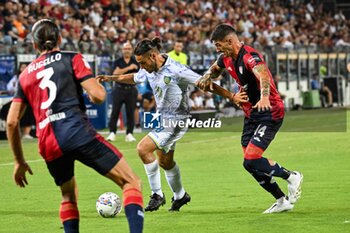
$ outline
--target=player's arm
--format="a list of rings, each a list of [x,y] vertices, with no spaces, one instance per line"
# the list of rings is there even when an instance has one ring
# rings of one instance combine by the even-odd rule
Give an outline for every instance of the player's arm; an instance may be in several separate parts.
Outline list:
[[[211,90],[213,90],[213,86],[211,80],[214,79],[218,78],[223,71],[225,69],[221,67],[217,64],[217,60],[205,73],[199,81],[198,80],[197,86],[201,89],[206,91]]]
[[[215,83],[212,83],[211,86],[212,86],[212,90],[208,90],[213,93],[221,96],[228,99],[232,102],[236,104],[237,106],[241,106],[242,103],[248,102],[248,95],[244,92],[233,93],[220,86]]]
[[[31,176],[33,173],[30,167],[26,162],[24,156],[22,147],[20,131],[20,120],[23,115],[26,108],[25,104],[21,102],[12,102],[10,107],[9,112],[7,117],[6,126],[7,137],[12,151],[14,155],[14,168],[13,177],[16,184],[21,187],[25,187],[28,183],[26,177],[27,170]]]
[[[257,108],[259,112],[260,111],[263,111],[271,109],[271,105],[269,100],[270,92],[270,74],[265,64],[262,63],[255,66],[254,66],[252,70],[256,78],[260,81],[261,95],[260,99],[253,108]]]
[[[121,68],[117,66],[113,72],[113,75],[119,75],[124,74],[129,71],[138,69],[138,66],[136,64],[132,64],[128,66],[127,67]]]
[[[136,84],[136,82],[134,80],[134,74],[130,74],[118,75],[114,74],[112,75],[99,75],[95,78],[99,81],[97,82],[107,82],[116,81],[121,83],[130,84]]]
[[[97,80],[93,78],[90,78],[86,80],[82,82],[81,81],[81,85],[88,94],[90,101],[96,104],[100,104],[103,103],[106,97],[106,93],[105,89]]]

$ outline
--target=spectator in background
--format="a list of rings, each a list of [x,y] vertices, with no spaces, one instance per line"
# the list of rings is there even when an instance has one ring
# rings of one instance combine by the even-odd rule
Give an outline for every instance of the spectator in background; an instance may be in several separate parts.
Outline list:
[[[115,141],[116,134],[117,128],[117,124],[120,112],[123,104],[125,104],[126,110],[126,117],[127,127],[125,141],[130,142],[136,141],[133,135],[134,125],[135,123],[134,114],[136,106],[137,94],[137,90],[134,84],[126,84],[118,82],[114,82],[114,89],[112,95],[113,99],[112,110],[110,118],[109,127],[110,133],[106,140],[111,141]],[[113,74],[117,75],[135,73],[139,70],[139,66],[136,60],[132,54],[132,46],[129,41],[123,44],[122,52],[123,56],[116,61],[116,67]]]
[[[30,106],[28,106],[25,111],[20,123],[22,134],[22,138],[27,139],[33,139],[33,137],[31,134],[32,129],[35,124],[35,121],[34,116],[32,110]],[[17,74],[13,76],[11,80],[8,82],[7,86],[7,90],[9,95],[14,95],[18,85],[18,78],[20,74],[24,71],[28,64],[26,63],[21,63],[18,70]],[[4,108],[8,108],[9,108],[11,102],[4,106]],[[6,113],[6,117],[9,110],[7,109]],[[35,134],[36,133],[32,134],[35,135]]]
[[[7,86],[7,90],[9,95],[14,95],[16,90],[17,90],[18,80],[18,76],[19,78],[20,73],[22,73],[27,66],[27,64],[25,63],[21,63],[19,66],[19,68],[17,74],[14,75],[8,83]]]
[[[321,103],[323,107],[332,107],[333,105],[333,96],[331,91],[327,85],[326,87],[322,81],[321,82],[318,75],[317,74],[313,74],[311,82],[311,89],[314,90],[319,90],[320,97]]]
[[[179,41],[176,41],[174,45],[174,49],[172,51],[168,52],[169,57],[176,61],[177,62],[181,63],[179,64],[187,65],[188,59],[187,55],[183,52],[182,51],[184,47],[183,42]]]
[[[197,105],[196,103],[196,99],[195,101],[197,95],[196,90],[195,90],[191,92],[189,96],[189,105],[191,110],[199,110],[203,107]]]
[[[319,71],[320,77],[322,77],[322,78],[327,76],[328,72],[327,63],[326,61],[322,61],[320,66]]]
[[[206,109],[213,109],[217,108],[215,106],[213,95],[212,93],[208,92],[209,93],[204,93],[204,104],[205,102],[204,107]]]

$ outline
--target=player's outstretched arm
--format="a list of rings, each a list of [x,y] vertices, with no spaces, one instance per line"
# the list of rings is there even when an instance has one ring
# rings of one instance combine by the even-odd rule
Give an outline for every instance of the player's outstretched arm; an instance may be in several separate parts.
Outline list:
[[[103,103],[106,97],[106,93],[105,88],[95,79],[93,77],[82,82],[81,85],[87,92],[89,97],[90,101],[96,104],[100,104]]]
[[[197,83],[197,86],[201,89],[205,91],[211,91],[213,90],[213,86],[211,80],[211,79],[215,79],[219,77],[223,70],[223,68],[219,67],[217,64],[217,62],[215,62],[202,77]]]
[[[248,102],[248,95],[244,92],[233,93],[214,83],[212,83],[213,90],[209,92],[219,95],[230,100],[230,101],[234,103],[238,106],[241,106],[242,103]]]
[[[107,82],[116,81],[121,83],[130,84],[136,84],[134,80],[134,74],[130,74],[118,75],[114,74],[112,75],[98,75],[96,78],[98,82]]]
[[[24,157],[23,152],[20,133],[20,128],[19,123],[22,116],[25,110],[26,106],[24,103],[18,102],[12,102],[7,118],[7,123],[6,128],[7,136],[12,151],[14,155],[14,168],[13,177],[16,184],[21,187],[25,187],[28,183],[26,177],[26,172],[32,175],[33,173],[30,167],[26,162]]]

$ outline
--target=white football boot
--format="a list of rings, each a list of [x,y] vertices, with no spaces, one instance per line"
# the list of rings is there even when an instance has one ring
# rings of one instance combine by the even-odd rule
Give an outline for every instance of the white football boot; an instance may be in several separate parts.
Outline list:
[[[111,132],[107,138],[107,141],[115,141],[116,137],[116,134],[113,132]]]
[[[297,202],[297,201],[301,196],[301,185],[303,181],[303,175],[299,172],[295,171],[291,173],[291,174],[287,180],[288,184],[288,199],[291,204],[293,204]]]
[[[275,203],[269,208],[262,213],[264,214],[266,214],[277,213],[292,210],[294,206],[294,205],[289,202],[285,197],[280,197],[282,198],[277,199]]]
[[[125,138],[125,141],[128,142],[135,142],[136,140],[132,134],[130,133],[128,133]]]

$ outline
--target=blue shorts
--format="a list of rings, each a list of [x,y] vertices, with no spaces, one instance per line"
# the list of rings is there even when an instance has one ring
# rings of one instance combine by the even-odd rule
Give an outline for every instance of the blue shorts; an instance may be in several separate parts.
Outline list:
[[[243,147],[247,147],[249,143],[251,143],[260,148],[264,150],[266,150],[266,149],[274,138],[276,134],[281,126],[283,121],[283,119],[276,121],[258,121],[246,118],[244,120],[244,125],[242,134],[241,139],[241,144]]]
[[[92,168],[102,175],[106,175],[118,162],[121,159],[122,155],[115,147],[106,141],[100,136],[99,136],[90,142],[74,150],[68,152],[64,152],[62,156],[52,161],[46,162],[48,169],[52,177],[54,178],[56,185],[60,186],[71,179],[74,175],[74,165],[75,159],[86,165]]]

